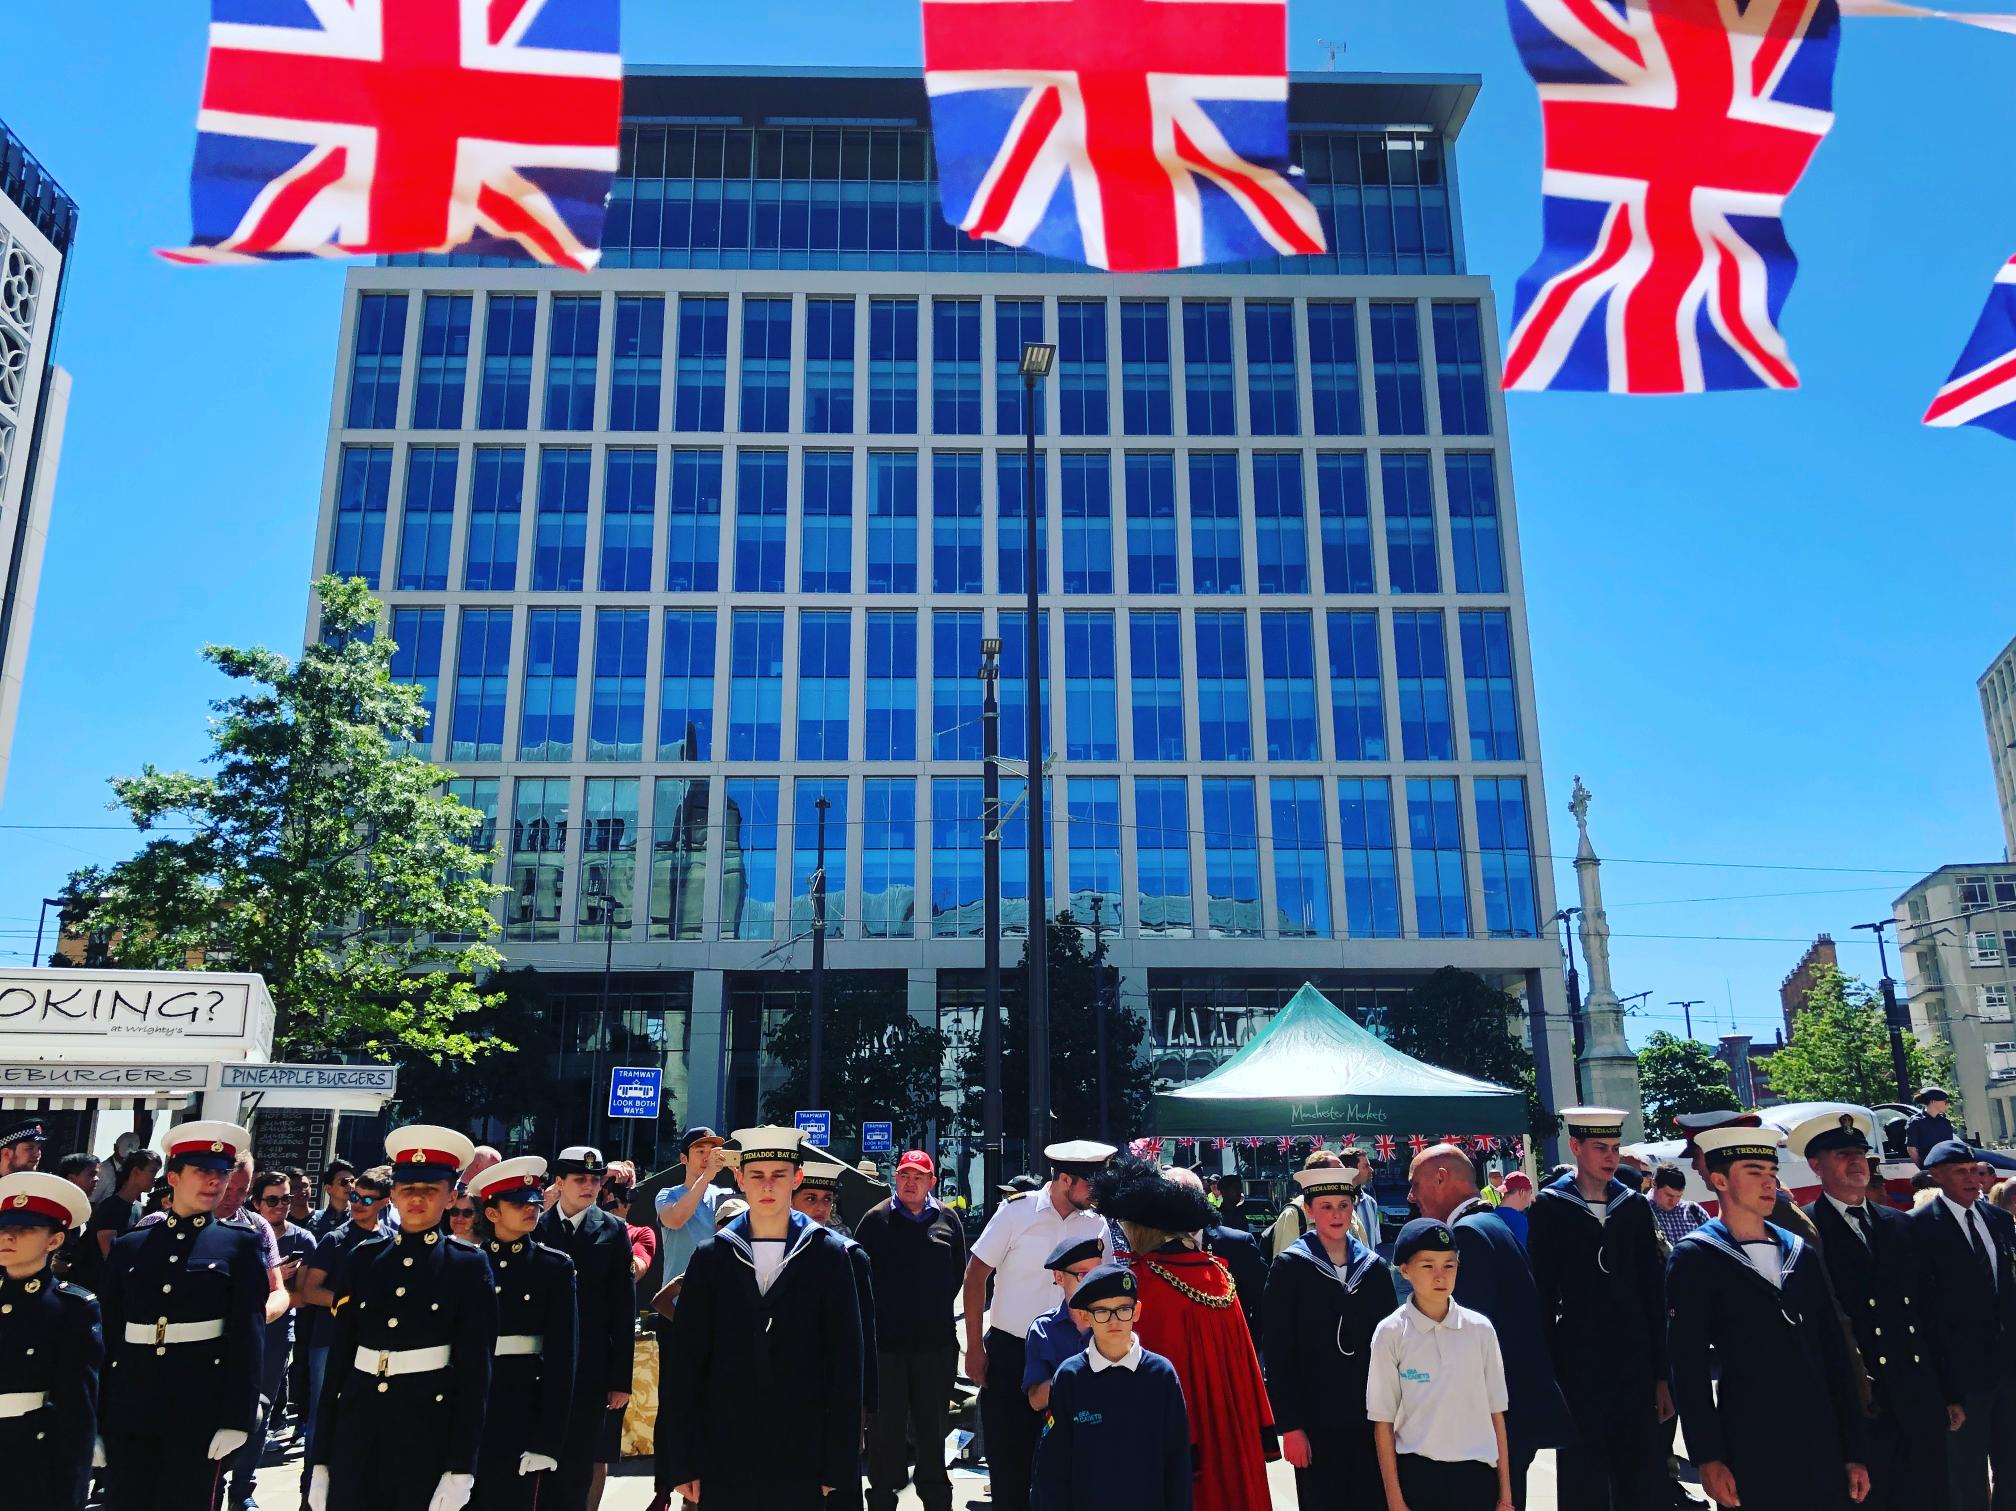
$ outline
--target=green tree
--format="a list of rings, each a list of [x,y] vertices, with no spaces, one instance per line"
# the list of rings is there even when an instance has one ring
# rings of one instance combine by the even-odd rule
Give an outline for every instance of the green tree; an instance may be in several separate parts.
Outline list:
[[[116,801],[148,839],[127,861],[74,874],[68,893],[77,927],[107,937],[116,964],[144,968],[204,968],[259,973],[275,1000],[277,1050],[297,1059],[347,1052],[387,1059],[400,1049],[461,1062],[503,1041],[469,1032],[461,1021],[489,1003],[472,978],[497,964],[490,907],[501,889],[482,877],[491,859],[472,848],[483,816],[440,790],[445,772],[408,751],[427,723],[419,689],[391,678],[392,641],[377,630],[381,607],[360,580],[320,579],[323,638],[295,660],[261,648],[206,647],[204,658],[244,690],[214,703],[208,776],[144,767],[139,775],[111,779]]]
[[[1719,1110],[1741,1110],[1727,1079],[1727,1069],[1704,1044],[1659,1030],[1652,1032],[1637,1053],[1641,1096],[1647,1128],[1658,1137],[1669,1139],[1682,1136],[1673,1119],[1678,1114]]]
[[[1839,1101],[1867,1106],[1898,1099],[1884,1008],[1879,994],[1832,966],[1818,969],[1804,1008],[1795,1013],[1790,1040],[1769,1059],[1769,1076],[1773,1092],[1789,1101]],[[1904,1035],[1911,1085],[1953,1084],[1951,1051],[1925,1045],[1913,1032]],[[1956,1102],[1953,1113],[1957,1124],[1961,1110]]]
[[[1531,1135],[1542,1138],[1556,1131],[1559,1120],[1545,1109],[1538,1094],[1534,1061],[1522,1026],[1526,1011],[1519,999],[1456,967],[1442,967],[1385,1010],[1380,1028],[1386,1040],[1412,1058],[1525,1093]]]
[[[949,1115],[940,1098],[949,1037],[936,1026],[919,1021],[908,1010],[907,994],[900,982],[891,989],[872,975],[832,974],[825,1002],[821,1105],[833,1113],[835,1144],[856,1140],[864,1120],[889,1120],[901,1148],[921,1141],[926,1126]],[[797,1110],[809,1107],[810,1004],[808,990],[765,1038],[767,1054],[786,1071],[784,1080],[763,1098],[764,1117],[788,1126]]]

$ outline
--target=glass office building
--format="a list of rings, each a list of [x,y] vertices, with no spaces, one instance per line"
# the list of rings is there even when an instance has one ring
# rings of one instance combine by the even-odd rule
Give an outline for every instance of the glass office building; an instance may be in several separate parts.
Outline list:
[[[349,275],[315,569],[364,576],[386,597],[401,673],[427,689],[433,757],[495,825],[504,949],[514,962],[565,973],[589,1007],[613,942],[616,1013],[558,1067],[563,1078],[648,1047],[670,1068],[677,1120],[749,1120],[774,1079],[764,1035],[806,992],[817,803],[826,801],[831,970],[957,1035],[975,1026],[982,950],[980,643],[1003,639],[1002,749],[1025,749],[1024,583],[1041,582],[1051,901],[1088,925],[1096,903],[1123,1004],[1145,1016],[1157,1074],[1185,1081],[1223,1061],[1306,979],[1364,1020],[1435,967],[1460,965],[1561,1012],[1548,843],[1492,290],[1463,269],[1454,143],[1477,88],[1468,78],[1297,77],[1291,94],[1295,145],[1332,252],[1162,276],[1107,276],[962,236],[938,215],[926,100],[916,73],[632,71],[603,268],[587,278],[469,256],[397,259]],[[1006,960],[1027,928],[1025,809],[1003,828]],[[1022,343],[1056,342],[1056,375],[1037,390],[1038,482],[1025,478]],[[577,1079],[554,1131],[578,1137],[588,1094]],[[1033,563],[1022,542],[1032,507],[1043,531]]]

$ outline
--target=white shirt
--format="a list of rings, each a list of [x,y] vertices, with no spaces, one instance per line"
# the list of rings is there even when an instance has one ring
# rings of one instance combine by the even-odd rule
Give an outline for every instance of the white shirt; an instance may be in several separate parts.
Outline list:
[[[1999,1266],[1994,1238],[1980,1214],[1973,1207],[1964,1207],[1955,1202],[1942,1191],[1939,1198],[1944,1203],[1961,1227],[1963,1237],[1967,1237],[1970,1249],[1974,1248],[1972,1234],[1978,1234],[1982,1246],[1988,1256],[1992,1287],[1999,1289]]]
[[[593,1207],[591,1203],[570,1216],[563,1208],[556,1207],[561,1222],[565,1224],[572,1230],[578,1233],[587,1213]]]
[[[1136,1371],[1144,1352],[1138,1336],[1131,1341],[1129,1351],[1118,1360],[1109,1360],[1100,1352],[1095,1342],[1088,1345],[1086,1352],[1090,1369],[1094,1372],[1103,1372],[1109,1368],[1120,1367],[1132,1372]]]
[[[1355,1204],[1355,1209],[1365,1230],[1369,1246],[1377,1248],[1381,1240],[1382,1215],[1375,1196],[1369,1189],[1360,1192]]]
[[[1824,1193],[1824,1199],[1831,1204],[1850,1229],[1866,1246],[1870,1240],[1864,1228],[1862,1217],[1857,1214],[1866,1213],[1866,1204],[1850,1205]]]
[[[996,1272],[989,1326],[1023,1339],[1035,1318],[1056,1309],[1058,1292],[1044,1261],[1065,1237],[1099,1240],[1103,1259],[1112,1257],[1111,1240],[1105,1220],[1094,1211],[1071,1211],[1068,1216],[1059,1216],[1047,1188],[1003,1201],[972,1247],[971,1254]]]
[[[1382,1321],[1372,1335],[1366,1408],[1369,1420],[1393,1424],[1397,1451],[1447,1462],[1479,1461],[1496,1466],[1498,1454],[1491,1414],[1506,1411],[1508,1400],[1501,1353],[1493,1324],[1482,1314],[1451,1303],[1443,1322],[1432,1321],[1410,1300]]]
[[[1767,1240],[1742,1241],[1741,1248],[1754,1269],[1773,1287],[1782,1289],[1782,1261],[1776,1240]]]
[[[760,1294],[767,1294],[782,1266],[787,1245],[784,1240],[752,1240],[751,1247],[753,1263]]]

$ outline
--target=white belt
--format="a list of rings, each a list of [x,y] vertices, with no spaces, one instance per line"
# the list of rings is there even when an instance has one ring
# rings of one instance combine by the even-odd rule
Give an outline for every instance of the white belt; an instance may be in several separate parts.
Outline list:
[[[441,1346],[397,1351],[382,1351],[359,1347],[356,1351],[354,1364],[356,1370],[382,1378],[393,1376],[433,1372],[447,1368],[451,1360],[451,1346]]]
[[[496,1356],[543,1356],[543,1335],[502,1335],[497,1338],[494,1352]]]
[[[125,1326],[125,1341],[131,1344],[156,1346],[209,1341],[223,1337],[225,1329],[223,1318],[204,1321],[176,1323],[161,1322],[151,1323],[128,1322]]]
[[[0,1420],[23,1417],[47,1405],[47,1395],[41,1392],[18,1392],[0,1394]]]

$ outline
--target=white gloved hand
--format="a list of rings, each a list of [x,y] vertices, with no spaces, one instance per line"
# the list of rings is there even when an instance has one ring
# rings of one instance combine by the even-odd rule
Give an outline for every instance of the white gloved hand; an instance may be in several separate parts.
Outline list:
[[[521,1454],[517,1472],[521,1477],[537,1473],[556,1471],[559,1467],[556,1459],[538,1453],[526,1452]]]
[[[330,1480],[330,1472],[327,1466],[316,1466],[312,1472],[307,1495],[307,1504],[310,1511],[326,1511]]]
[[[107,1467],[108,1462],[102,1437],[94,1440],[91,1463],[91,1467],[95,1469],[102,1469]]]
[[[442,1474],[426,1511],[461,1511],[471,1497],[475,1480],[474,1474],[449,1472]]]
[[[213,1434],[207,1453],[207,1458],[212,1461],[227,1459],[245,1445],[249,1436],[245,1431],[234,1429],[219,1429]]]

